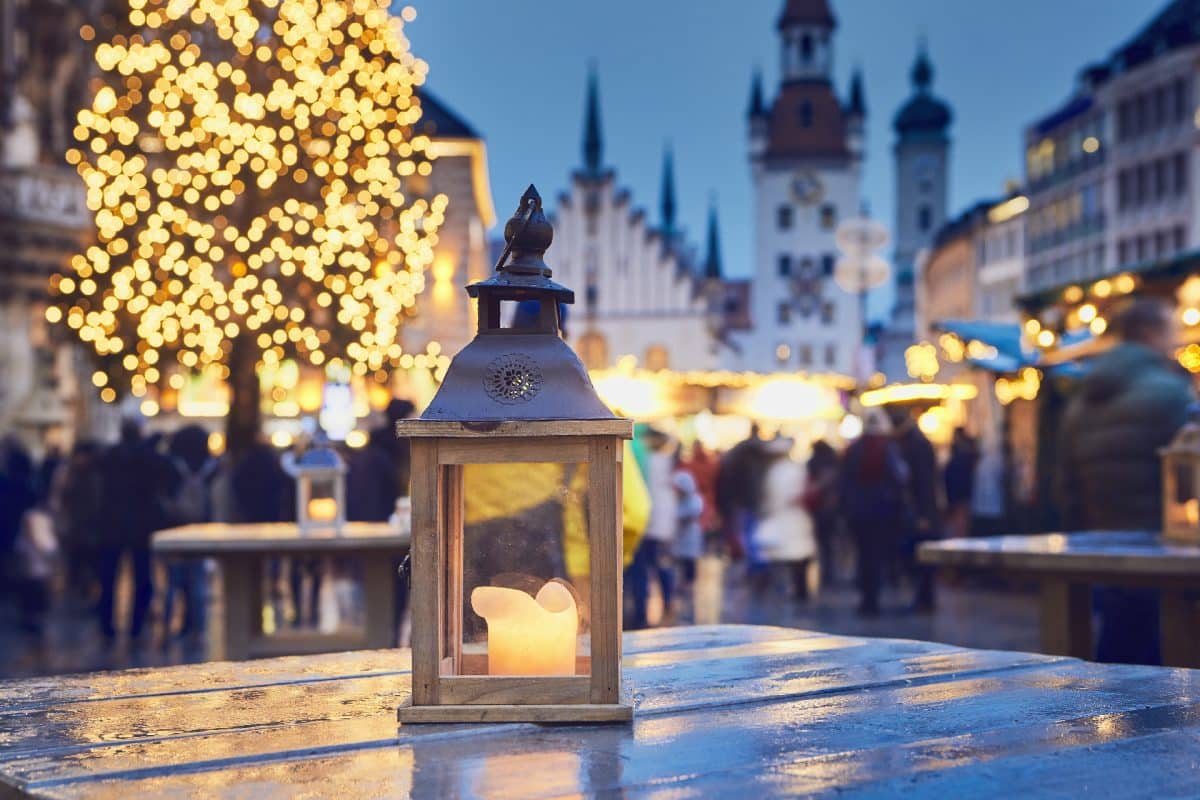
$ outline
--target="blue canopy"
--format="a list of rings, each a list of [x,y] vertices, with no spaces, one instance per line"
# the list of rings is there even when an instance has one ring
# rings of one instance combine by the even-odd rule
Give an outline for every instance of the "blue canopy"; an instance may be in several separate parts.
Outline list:
[[[1051,374],[1069,377],[1079,377],[1086,372],[1085,366],[1076,360],[1053,365],[1043,364],[1040,352],[1023,349],[1021,328],[1019,324],[972,320],[948,320],[934,323],[934,329],[953,334],[966,342],[974,340],[993,347],[998,352],[991,358],[967,358],[968,363],[995,373],[1015,373],[1024,367],[1035,366]],[[1059,341],[1060,347],[1078,345],[1095,338],[1088,328],[1081,328],[1063,333]]]
[[[1022,347],[1022,336],[1020,324],[977,320],[947,320],[935,323],[934,328],[956,336],[965,342],[978,341],[995,349],[996,355],[989,358],[967,358],[968,362],[975,366],[995,372],[1004,373],[1016,372],[1023,367],[1035,365],[1037,358],[1036,354],[1027,352]]]

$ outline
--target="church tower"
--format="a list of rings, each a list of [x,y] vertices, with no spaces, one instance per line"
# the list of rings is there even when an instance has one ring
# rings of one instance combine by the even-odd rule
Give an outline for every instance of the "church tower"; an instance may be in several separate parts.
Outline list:
[[[853,374],[862,330],[858,299],[839,288],[831,278],[838,254],[833,234],[841,220],[858,212],[866,105],[861,79],[856,73],[845,103],[839,98],[833,84],[835,18],[827,0],[786,0],[777,22],[780,81],[772,99],[767,98],[760,73],[753,77],[748,114],[749,157],[755,194],[755,267],[750,300],[752,328],[736,337],[737,355],[729,360],[731,367],[765,372],[783,370]]]
[[[896,294],[892,315],[882,340],[880,366],[891,381],[907,380],[903,351],[914,342],[916,263],[920,252],[930,247],[934,236],[947,220],[950,139],[947,133],[953,117],[950,107],[932,94],[934,71],[923,42],[911,70],[912,94],[896,114],[893,124],[897,137],[894,149],[896,191],[894,233],[894,267]]]

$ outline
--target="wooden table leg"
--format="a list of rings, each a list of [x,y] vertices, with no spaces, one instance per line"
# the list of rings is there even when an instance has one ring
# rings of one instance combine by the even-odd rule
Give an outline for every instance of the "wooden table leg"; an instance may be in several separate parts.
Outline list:
[[[1041,584],[1040,627],[1041,649],[1043,653],[1089,659],[1093,658],[1092,635],[1092,614],[1091,591],[1089,586],[1058,579],[1044,579]]]
[[[1161,592],[1160,617],[1160,629],[1162,662],[1165,666],[1194,668],[1200,668],[1200,617],[1197,613],[1197,603],[1195,593],[1165,590]]]
[[[224,614],[224,658],[228,660],[242,660],[250,658],[253,640],[261,633],[261,604],[258,599],[261,595],[260,580],[257,557],[248,555],[229,555],[221,559]]]
[[[395,563],[390,556],[370,555],[363,559],[363,581],[366,627],[366,647],[373,649],[385,649],[395,647],[395,642],[397,618],[396,613],[396,588],[397,572]]]

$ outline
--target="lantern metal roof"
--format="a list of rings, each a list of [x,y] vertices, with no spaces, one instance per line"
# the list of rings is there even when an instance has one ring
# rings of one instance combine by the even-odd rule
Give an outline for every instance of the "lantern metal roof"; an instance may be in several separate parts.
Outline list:
[[[574,303],[574,292],[552,280],[552,271],[543,258],[553,239],[553,228],[543,212],[541,197],[532,184],[522,196],[518,209],[505,225],[505,248],[491,277],[467,287],[468,294],[478,300],[478,332],[474,339],[452,359],[440,388],[420,419],[483,422],[515,420],[612,419],[616,418],[599,398],[580,359],[560,335],[560,304]],[[534,319],[518,326],[503,327],[503,302],[532,303]]]
[[[313,475],[345,473],[347,466],[337,451],[323,434],[319,434],[313,440],[311,445],[298,457],[294,460],[292,469],[297,476],[301,474]]]

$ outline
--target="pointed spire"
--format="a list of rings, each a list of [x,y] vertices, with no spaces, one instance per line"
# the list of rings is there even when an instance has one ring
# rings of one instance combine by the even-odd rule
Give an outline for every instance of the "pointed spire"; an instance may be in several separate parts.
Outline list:
[[[749,117],[755,117],[765,115],[765,105],[764,101],[761,70],[756,68],[753,74],[748,113]]]
[[[721,259],[716,200],[715,195],[710,201],[707,236],[707,244],[704,265],[704,277],[708,279],[721,280],[723,271]]]
[[[665,146],[662,174],[661,201],[662,229],[665,239],[674,235],[676,231],[676,198],[672,148],[669,143]]]
[[[918,53],[910,74],[912,82],[917,91],[923,93],[930,89],[933,79],[933,67],[929,59],[927,51],[927,44],[923,34],[918,40]]]
[[[584,166],[587,173],[594,176],[600,173],[602,165],[602,155],[603,145],[601,131],[597,75],[594,63],[589,69],[585,115],[583,143]]]
[[[852,75],[851,80],[849,93],[848,112],[853,115],[862,116],[866,115],[865,93],[863,85],[863,80],[861,67],[856,66]]]

